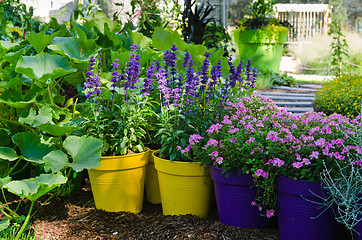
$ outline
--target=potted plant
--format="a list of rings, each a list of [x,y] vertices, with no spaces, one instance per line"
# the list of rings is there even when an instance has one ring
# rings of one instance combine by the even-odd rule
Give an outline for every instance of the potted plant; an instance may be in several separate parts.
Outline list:
[[[160,151],[155,154],[155,166],[158,172],[163,213],[167,215],[192,214],[201,217],[207,217],[210,202],[211,184],[208,167],[200,163],[197,155],[184,155],[190,147],[187,142],[188,138],[190,144],[195,143],[202,139],[210,125],[219,118],[219,114],[224,110],[225,103],[237,96],[246,94],[246,89],[252,89],[255,85],[255,70],[250,69],[250,64],[244,70],[241,61],[236,68],[230,58],[228,62],[229,66],[229,73],[225,81],[221,81],[222,72],[221,61],[217,61],[216,65],[210,67],[209,52],[205,53],[199,72],[194,66],[194,61],[189,53],[184,54],[182,69],[178,71],[177,66],[178,61],[175,46],[165,52],[164,60],[165,64],[155,75],[158,83],[157,87],[161,105],[159,115],[158,136],[161,147]]]
[[[238,46],[239,58],[243,61],[250,59],[252,60],[254,66],[263,70],[271,70],[278,73],[283,49],[288,37],[288,23],[281,22],[273,17],[273,8],[274,0],[256,0],[249,2],[248,9],[251,15],[247,15],[238,22],[239,26],[234,32],[234,40]]]
[[[333,213],[331,209],[321,209],[323,203],[319,196],[327,196],[328,192],[323,189],[320,179],[324,167],[323,162],[334,171],[338,170],[335,160],[342,161],[346,158],[348,151],[344,148],[343,144],[354,146],[338,128],[343,128],[347,132],[352,132],[357,122],[337,114],[327,116],[323,113],[307,113],[302,116],[292,116],[290,115],[278,116],[278,121],[274,123],[274,129],[268,132],[266,139],[266,150],[270,157],[269,161],[260,169],[264,172],[268,172],[269,177],[263,182],[268,186],[272,185],[275,178],[276,185],[277,209],[280,239],[334,239],[336,226],[333,220]]]
[[[133,44],[131,48],[130,58],[123,71],[120,70],[117,57],[112,64],[112,72],[102,71],[102,69],[107,69],[107,66],[102,67],[102,56],[100,52],[97,57],[92,56],[89,62],[86,80],[84,84],[84,92],[87,99],[83,106],[82,115],[85,119],[84,133],[88,135],[97,137],[103,141],[103,147],[100,167],[89,170],[89,174],[94,197],[97,208],[113,212],[121,211],[138,212],[142,211],[145,173],[148,160],[149,149],[145,148],[143,142],[145,138],[149,123],[148,124],[147,117],[152,114],[152,109],[149,104],[147,97],[142,92],[140,77],[140,56],[137,52],[137,45]]]
[[[354,234],[354,239],[361,240],[362,238],[362,210],[361,206],[362,200],[362,174],[361,170],[362,164],[362,126],[360,122],[359,125],[353,132],[348,133],[342,130],[350,140],[352,140],[353,145],[348,145],[344,144],[344,149],[348,150],[347,158],[343,161],[334,160],[339,168],[333,169],[324,162],[324,168],[321,174],[321,180],[323,184],[323,188],[329,192],[329,196],[321,196],[324,205],[330,208],[334,211],[335,219],[340,223],[344,224],[348,230],[350,230],[352,237]],[[361,115],[355,119],[359,120],[361,119]]]
[[[222,223],[234,226],[248,228],[260,228],[270,226],[271,221],[261,216],[263,215],[269,218],[274,215],[274,210],[270,209],[263,209],[264,206],[255,206],[255,200],[259,191],[253,184],[257,177],[256,171],[268,161],[267,152],[261,151],[265,141],[264,133],[271,127],[266,123],[271,116],[278,113],[279,111],[272,101],[258,94],[253,94],[249,96],[240,97],[236,103],[228,102],[226,106],[226,112],[222,115],[222,119],[215,123],[207,130],[207,134],[202,144],[192,143],[191,148],[189,152],[196,156],[204,163],[210,166],[211,177],[214,183],[219,218]]]

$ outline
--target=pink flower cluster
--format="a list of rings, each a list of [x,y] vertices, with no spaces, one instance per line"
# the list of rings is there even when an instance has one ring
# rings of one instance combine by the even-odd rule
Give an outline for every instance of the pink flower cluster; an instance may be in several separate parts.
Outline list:
[[[262,169],[258,169],[254,174],[256,176],[261,176],[267,178],[268,178],[269,173],[268,172],[264,172]]]

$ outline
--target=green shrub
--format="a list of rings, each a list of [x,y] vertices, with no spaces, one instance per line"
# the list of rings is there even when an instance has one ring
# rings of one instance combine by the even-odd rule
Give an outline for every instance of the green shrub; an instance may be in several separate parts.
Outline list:
[[[317,108],[326,113],[327,114],[339,113],[348,117],[354,117],[358,115],[361,110],[362,88],[362,75],[345,75],[335,79],[327,82],[323,89],[316,93],[316,100],[315,100]]]
[[[257,88],[263,88],[273,86],[291,86],[295,85],[295,79],[291,76],[286,75],[288,74],[279,74],[274,72],[270,70],[261,70],[263,71],[259,71],[257,79]]]

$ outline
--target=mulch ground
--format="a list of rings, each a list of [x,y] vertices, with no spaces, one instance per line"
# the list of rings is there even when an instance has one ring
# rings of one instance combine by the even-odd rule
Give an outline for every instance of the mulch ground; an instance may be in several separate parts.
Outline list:
[[[79,240],[92,239],[183,239],[218,239],[225,240],[229,239],[256,240],[275,240],[279,239],[278,234],[277,224],[271,228],[265,229],[250,229],[234,227],[225,225],[219,222],[217,214],[216,204],[213,204],[208,218],[202,219],[192,215],[178,216],[164,216],[162,213],[162,208],[160,204],[151,204],[144,200],[144,208],[139,214],[135,214],[122,212],[116,213],[111,213],[96,209],[88,179],[86,178],[84,183],[80,191],[74,192],[69,196],[53,198],[50,202],[39,208],[39,204],[35,209],[39,209],[32,219],[32,223],[31,228],[36,231],[36,235],[37,239]],[[350,239],[348,232],[341,227],[339,233],[337,240],[345,240]],[[20,212],[25,214],[29,205],[25,203],[20,207]]]

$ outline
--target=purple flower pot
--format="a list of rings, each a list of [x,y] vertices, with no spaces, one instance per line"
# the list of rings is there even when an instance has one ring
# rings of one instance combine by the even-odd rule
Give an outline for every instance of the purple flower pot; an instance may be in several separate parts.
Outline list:
[[[210,166],[210,171],[211,179],[213,180],[217,204],[219,219],[221,223],[237,227],[250,228],[261,228],[270,227],[271,220],[261,216],[256,206],[252,206],[251,202],[255,200],[256,194],[256,188],[251,188],[254,184],[251,174],[231,174],[228,178],[222,173],[222,169]]]
[[[332,210],[328,209],[322,215],[321,212],[326,208],[323,208],[322,201],[318,196],[322,196],[322,188],[320,182],[310,182],[303,180],[295,180],[282,176],[278,176],[276,180],[277,196],[277,207],[279,227],[279,234],[280,240],[319,240],[324,239],[332,240],[336,238],[336,231],[337,227]]]
[[[355,225],[354,229],[356,232],[354,234],[354,239],[357,240],[362,240],[362,221],[361,221],[356,225]]]

